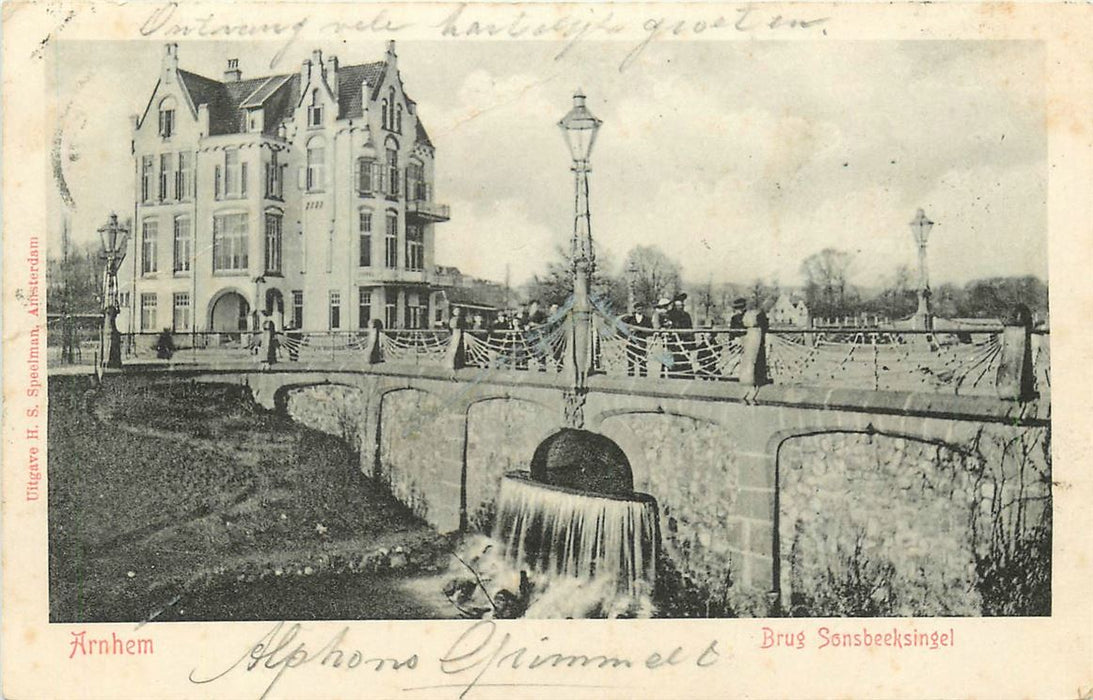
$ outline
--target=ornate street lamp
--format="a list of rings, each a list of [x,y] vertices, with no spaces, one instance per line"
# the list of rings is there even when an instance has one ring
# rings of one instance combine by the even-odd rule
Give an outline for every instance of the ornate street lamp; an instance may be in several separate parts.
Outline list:
[[[578,89],[573,98],[573,108],[557,123],[561,128],[573,160],[572,170],[575,174],[575,214],[572,247],[574,282],[573,329],[573,358],[575,366],[575,385],[582,389],[591,364],[591,323],[589,293],[594,265],[594,254],[592,246],[588,193],[588,179],[590,154],[602,122],[591,114],[585,104],[586,96]]]
[[[112,212],[106,224],[98,229],[103,249],[100,253],[100,258],[104,263],[103,299],[104,316],[103,337],[108,339],[108,351],[104,353],[105,366],[109,368],[121,368],[121,340],[116,321],[120,308],[117,275],[120,266],[126,255],[130,231],[118,223],[117,214]]]
[[[573,255],[575,268],[579,259],[587,261],[590,273],[595,260],[592,248],[588,194],[588,179],[590,154],[602,122],[591,114],[585,105],[586,96],[578,89],[573,98],[574,103],[572,108],[559,123],[573,159],[572,170],[575,174],[575,219],[573,237]]]
[[[627,282],[628,304],[628,310],[631,314],[635,311],[636,303],[636,288],[638,268],[635,260],[631,259],[627,267]]]
[[[919,208],[915,218],[910,224],[918,250],[919,271],[920,281],[918,293],[918,307],[915,315],[917,327],[929,331],[932,327],[932,316],[930,308],[930,299],[931,293],[929,285],[926,254],[928,238],[934,223],[925,214],[923,209]]]

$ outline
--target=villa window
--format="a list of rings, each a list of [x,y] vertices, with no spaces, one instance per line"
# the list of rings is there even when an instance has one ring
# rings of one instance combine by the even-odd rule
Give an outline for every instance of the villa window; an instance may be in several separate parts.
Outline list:
[[[157,195],[160,202],[167,201],[170,197],[170,185],[173,184],[174,177],[173,170],[173,161],[172,154],[168,153],[160,154],[159,190]]]
[[[158,244],[158,221],[153,219],[144,221],[142,225],[141,268],[142,274],[148,274],[155,273],[158,268],[157,262]]]
[[[213,222],[213,272],[230,271],[246,271],[248,267],[248,227],[247,214],[243,213],[219,215],[215,216]]]
[[[271,212],[265,215],[265,273],[280,274],[282,262],[282,215]]]
[[[163,138],[169,138],[173,135],[175,128],[175,101],[172,97],[168,97],[161,101],[159,108],[159,114],[158,133]]]
[[[233,148],[225,149],[224,156],[224,196],[229,197],[238,195],[241,190],[241,169],[238,149]]]
[[[340,314],[341,309],[340,300],[340,292],[336,291],[330,291],[329,296],[329,326],[330,330],[339,330],[341,317]]]
[[[410,163],[406,169],[407,190],[406,193],[407,198],[416,201],[427,201],[429,198],[424,179],[424,166],[420,163]]]
[[[407,225],[406,234],[406,265],[408,270],[412,270],[419,271],[424,269],[424,236],[422,227],[419,225]]]
[[[152,155],[142,156],[141,167],[141,202],[148,203],[152,200],[154,169],[154,160]]]
[[[379,174],[376,162],[374,158],[360,157],[357,161],[357,167],[355,173],[356,179],[355,188],[360,195],[368,195],[373,193],[377,189],[377,185],[379,178]]]
[[[385,304],[385,328],[396,328],[398,324],[397,313],[397,306],[396,301],[390,298],[394,293],[394,290],[388,290],[388,300]]]
[[[386,152],[387,164],[387,192],[389,196],[396,197],[399,195],[399,180],[398,153],[396,149],[392,148],[388,148]]]
[[[174,331],[184,331],[190,329],[191,319],[191,313],[190,296],[188,292],[179,292],[173,294],[173,308],[172,327]]]
[[[141,331],[148,331],[158,330],[156,314],[157,306],[157,297],[155,293],[141,293],[141,300],[140,315]]]
[[[318,89],[313,89],[311,97],[311,102],[307,110],[308,118],[308,127],[314,127],[321,126],[323,119],[323,107]]]
[[[270,159],[266,166],[266,191],[265,195],[267,198],[279,200],[283,199],[283,167],[279,161],[278,153],[275,151],[270,154]]]
[[[361,211],[359,214],[359,267],[371,267],[372,263],[372,212],[368,211]]]
[[[292,321],[293,327],[299,329],[303,327],[304,298],[302,290],[292,290]]]
[[[306,155],[307,160],[306,167],[306,189],[309,191],[318,191],[323,189],[325,176],[325,148],[323,140],[316,137],[308,143]]]
[[[177,273],[190,271],[191,267],[192,247],[192,240],[191,223],[188,217],[179,216],[174,219],[173,234],[173,271]]]
[[[398,267],[398,258],[397,254],[398,250],[398,218],[396,213],[388,213],[386,217],[385,256],[385,266],[390,269],[394,269]]]
[[[358,321],[358,329],[368,329],[371,320],[372,296],[371,289],[365,288],[359,288]]]
[[[420,295],[416,293],[411,293],[406,295],[406,327],[414,329],[424,328],[428,317],[427,312],[427,306],[421,303]]]
[[[178,155],[178,168],[175,175],[176,180],[175,185],[175,189],[176,199],[181,200],[192,198],[193,166],[193,154],[190,152],[180,152]]]

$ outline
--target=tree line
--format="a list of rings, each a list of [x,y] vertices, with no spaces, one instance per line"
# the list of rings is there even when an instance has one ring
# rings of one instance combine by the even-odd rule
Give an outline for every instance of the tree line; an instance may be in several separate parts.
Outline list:
[[[599,303],[622,315],[627,310],[631,291],[635,302],[651,306],[685,291],[696,322],[722,326],[729,314],[734,298],[745,297],[749,307],[769,311],[784,292],[807,303],[812,318],[880,317],[894,320],[912,317],[918,306],[918,278],[908,265],[898,265],[879,287],[866,288],[853,283],[854,255],[846,251],[828,248],[804,258],[800,266],[802,286],[781,286],[777,280],[756,279],[748,283],[716,282],[686,283],[681,264],[655,246],[637,246],[631,249],[619,265],[609,255],[598,250],[591,291]],[[1018,303],[1029,307],[1037,321],[1048,318],[1048,284],[1034,276],[1002,276],[974,280],[962,285],[947,283],[932,287],[930,301],[933,314],[941,318],[967,318],[1000,319],[1006,317]],[[546,304],[563,304],[572,293],[572,262],[567,251],[560,248],[543,273],[534,276],[520,291],[524,298]]]
[[[916,274],[906,265],[898,265],[879,288],[866,288],[852,283],[854,258],[850,252],[829,248],[803,258],[800,268],[803,286],[784,287],[776,280],[755,279],[749,283],[713,282],[686,283],[680,263],[655,246],[634,246],[618,264],[607,251],[597,249],[591,292],[600,305],[620,315],[628,310],[631,285],[634,301],[651,307],[684,291],[696,321],[723,326],[735,298],[744,297],[750,307],[769,311],[783,292],[804,300],[813,318],[840,318],[867,315],[895,320],[911,316],[917,308],[918,283]],[[1038,321],[1048,317],[1048,284],[1034,276],[980,278],[962,285],[947,283],[932,287],[931,304],[934,315],[943,318],[1003,318],[1019,303],[1029,306]],[[90,243],[74,247],[64,258],[50,258],[47,263],[47,302],[50,313],[100,313],[103,264],[98,255],[99,245]],[[541,305],[564,304],[573,292],[572,261],[567,250],[560,247],[543,272],[536,275],[519,290],[524,299],[539,301]]]

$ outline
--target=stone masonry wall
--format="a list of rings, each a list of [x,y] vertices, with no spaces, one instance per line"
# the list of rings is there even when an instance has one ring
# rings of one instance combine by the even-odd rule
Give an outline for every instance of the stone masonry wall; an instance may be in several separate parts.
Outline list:
[[[996,599],[1003,598],[1020,608],[1020,598],[1043,597],[1044,591],[1018,591],[995,580],[1025,552],[1050,547],[1049,527],[1041,518],[1050,512],[1050,464],[1046,429],[1010,429],[994,426],[979,430],[967,445],[951,446],[894,436],[835,432],[792,438],[783,444],[779,454],[779,528],[783,598],[789,614],[837,616],[854,615],[965,615],[996,614]],[[1021,562],[1022,571],[1010,571],[1018,584],[1033,587],[1038,574],[1035,562]],[[1024,615],[1038,603],[1026,601]]]
[[[771,521],[750,519],[740,509],[740,487],[737,442],[724,428],[716,423],[668,414],[625,414],[605,418],[600,430],[624,449],[634,472],[635,490],[653,495],[658,501],[662,548],[672,570],[668,574],[679,578],[670,584],[688,589],[692,596],[705,597],[712,610],[734,610],[751,605],[738,598],[742,587],[737,585],[745,575],[746,549],[750,530],[761,530],[760,539],[770,542]],[[762,554],[770,556],[769,546]]]
[[[666,573],[710,614],[769,614],[767,592],[780,588],[782,611],[791,614],[1045,614],[1050,611],[1050,428],[963,420],[939,412],[924,418],[905,413],[815,409],[811,404],[767,406],[731,402],[648,398],[621,392],[591,394],[585,412],[590,428],[616,441],[630,459],[637,489],[657,498]],[[425,380],[419,390],[403,379],[356,377],[359,389],[331,384],[291,390],[285,405],[300,422],[357,442],[363,471],[388,483],[394,494],[442,532],[457,529],[465,512],[469,528],[487,526],[502,473],[526,468],[537,444],[560,427],[560,404],[548,407],[557,390],[507,387],[503,396],[490,397],[495,388],[479,386],[480,397],[446,381]],[[880,401],[881,395],[840,400]]]
[[[462,415],[451,410],[436,394],[411,389],[386,393],[382,400],[380,415],[379,477],[389,485],[393,494],[421,517],[442,532],[454,531],[460,527],[462,479],[462,448],[463,436]]]
[[[370,394],[354,387],[340,385],[305,386],[289,393],[286,408],[288,415],[305,426],[342,438],[358,453],[363,452],[364,424],[370,412],[370,403],[373,398]]]
[[[501,477],[508,471],[528,469],[535,449],[541,441],[556,430],[557,416],[538,404],[528,401],[508,399],[496,399],[471,404],[467,416],[466,494],[469,525],[472,529],[487,530],[492,526],[492,515]]]

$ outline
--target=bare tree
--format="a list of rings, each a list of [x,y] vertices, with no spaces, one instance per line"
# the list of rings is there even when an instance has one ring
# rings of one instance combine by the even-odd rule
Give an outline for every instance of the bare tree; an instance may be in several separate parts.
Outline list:
[[[854,256],[848,252],[831,248],[827,248],[804,259],[801,266],[801,271],[806,283],[805,293],[808,305],[815,315],[830,317],[844,315],[848,312],[848,298],[850,290],[848,280],[848,275]]]
[[[681,289],[681,265],[669,257],[656,246],[638,246],[631,249],[626,257],[623,268],[624,274],[634,274],[634,300],[640,303],[654,304],[662,297],[670,297]]]

